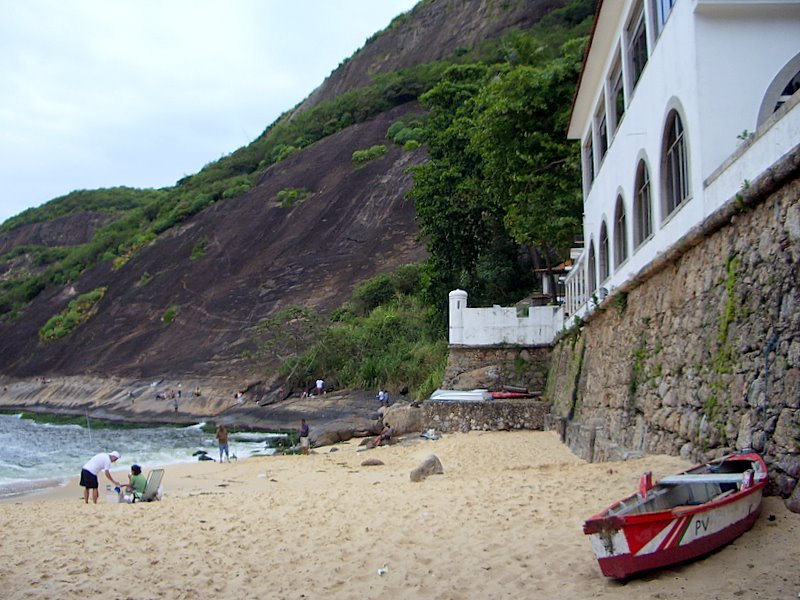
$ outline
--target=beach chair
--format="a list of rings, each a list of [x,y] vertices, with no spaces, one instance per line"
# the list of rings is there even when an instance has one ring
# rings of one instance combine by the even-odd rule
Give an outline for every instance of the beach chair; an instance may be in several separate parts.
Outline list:
[[[160,488],[164,473],[164,469],[154,469],[149,472],[146,486],[142,494],[141,498],[137,498],[136,501],[141,502],[148,502],[156,500],[160,500]]]

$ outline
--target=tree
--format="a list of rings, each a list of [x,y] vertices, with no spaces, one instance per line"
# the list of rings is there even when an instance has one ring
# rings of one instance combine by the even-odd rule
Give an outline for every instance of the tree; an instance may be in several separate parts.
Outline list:
[[[504,209],[504,223],[517,242],[537,248],[546,256],[554,253],[562,256],[573,242],[581,223],[580,163],[578,145],[566,139],[569,111],[580,66],[583,39],[566,44],[562,56],[541,67],[519,66],[511,68],[491,81],[476,99],[476,117],[470,140],[470,150],[481,157],[486,193]]]
[[[475,301],[502,301],[515,295],[520,288],[530,284],[530,279],[518,267],[518,248],[506,229],[502,207],[484,192],[482,158],[470,144],[471,131],[475,128],[475,99],[494,72],[487,65],[471,64],[452,67],[446,71],[441,82],[422,97],[423,104],[430,109],[430,116],[426,124],[424,138],[428,145],[430,160],[414,169],[414,184],[410,195],[415,199],[418,220],[430,254],[426,268],[428,297],[443,309],[449,291],[455,287],[466,287]]]

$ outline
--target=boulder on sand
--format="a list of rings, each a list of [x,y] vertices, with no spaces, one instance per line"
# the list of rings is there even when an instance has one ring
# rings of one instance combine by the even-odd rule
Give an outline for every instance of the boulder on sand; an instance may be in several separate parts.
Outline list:
[[[444,473],[442,464],[436,455],[431,454],[417,467],[411,471],[410,476],[411,482],[418,482],[423,480],[433,474],[442,474]]]

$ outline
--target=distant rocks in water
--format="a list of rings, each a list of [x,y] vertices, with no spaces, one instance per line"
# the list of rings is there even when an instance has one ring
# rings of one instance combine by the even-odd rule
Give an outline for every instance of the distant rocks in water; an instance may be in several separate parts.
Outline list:
[[[410,473],[410,480],[413,482],[418,482],[422,481],[430,475],[444,473],[443,467],[437,456],[432,454],[427,457],[423,462]]]

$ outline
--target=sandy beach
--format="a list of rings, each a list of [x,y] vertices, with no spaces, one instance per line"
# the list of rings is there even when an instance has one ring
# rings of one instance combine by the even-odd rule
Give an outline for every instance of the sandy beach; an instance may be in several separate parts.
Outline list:
[[[408,435],[400,444],[360,452],[356,441],[320,449],[310,456],[261,457],[224,464],[206,462],[167,467],[162,502],[128,505],[108,503],[101,478],[101,503],[85,506],[77,483],[0,504],[2,535],[0,586],[2,598],[423,598],[570,598],[659,599],[796,598],[800,595],[800,576],[796,555],[800,542],[800,515],[789,512],[779,498],[765,498],[762,516],[751,531],[707,558],[622,583],[602,577],[582,527],[583,520],[636,488],[640,473],[649,468],[657,478],[691,465],[678,458],[658,455],[628,462],[588,464],[570,453],[553,432],[475,432],[448,435],[434,442]],[[445,472],[414,484],[408,473],[431,453],[439,457]],[[366,458],[378,458],[383,466],[361,466]]]

